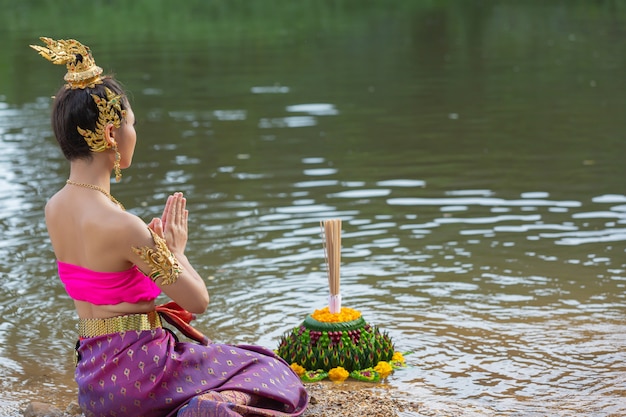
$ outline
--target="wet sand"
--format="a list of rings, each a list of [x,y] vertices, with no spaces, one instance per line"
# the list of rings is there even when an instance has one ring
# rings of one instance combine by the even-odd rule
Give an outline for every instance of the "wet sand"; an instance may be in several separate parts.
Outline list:
[[[376,386],[365,387],[350,383],[337,384],[325,382],[321,383],[307,384],[306,388],[311,397],[310,404],[302,417],[333,417],[337,416],[348,417],[375,417],[418,416],[419,407],[417,402],[404,397],[395,396],[393,390],[376,388]]]
[[[378,385],[346,381],[339,384],[326,381],[306,384],[306,388],[310,395],[310,405],[301,417],[379,417],[420,416],[433,415],[420,409],[418,402],[410,399],[406,395],[394,395],[394,390]],[[63,411],[63,417],[76,417],[79,413],[76,403],[64,406],[55,401],[48,401],[43,398],[39,400]]]

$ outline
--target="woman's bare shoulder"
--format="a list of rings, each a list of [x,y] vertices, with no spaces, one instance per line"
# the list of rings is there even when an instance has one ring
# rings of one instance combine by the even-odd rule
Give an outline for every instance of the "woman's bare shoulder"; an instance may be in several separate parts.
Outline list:
[[[152,244],[152,239],[146,223],[139,217],[131,213],[118,210],[113,210],[108,212],[106,218],[98,221],[86,228],[85,232],[89,237],[90,254],[101,254],[105,253],[110,264],[122,261],[132,263],[132,248],[150,245]]]
[[[45,205],[45,214],[47,218],[52,216],[58,211],[63,209],[63,207],[67,205],[67,201],[63,198],[63,194],[62,189],[49,198]]]
[[[131,242],[140,243],[152,237],[144,220],[134,214],[124,211],[115,210],[117,211],[111,217],[111,222],[108,227],[111,234],[120,238],[128,240]]]

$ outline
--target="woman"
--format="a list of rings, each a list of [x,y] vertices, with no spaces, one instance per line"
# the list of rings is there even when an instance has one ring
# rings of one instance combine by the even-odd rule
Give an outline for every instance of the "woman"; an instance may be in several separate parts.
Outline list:
[[[147,225],[138,217],[125,211],[123,207],[110,193],[110,175],[114,170],[117,182],[121,177],[121,170],[130,166],[136,145],[135,116],[121,86],[111,77],[102,75],[102,69],[95,64],[89,48],[76,41],[41,38],[46,47],[32,45],[44,58],[67,67],[66,82],[54,98],[52,121],[55,136],[65,156],[70,162],[70,174],[66,185],[49,200],[45,210],[46,224],[57,260],[60,279],[74,302],[79,318],[79,336],[75,376],[79,390],[79,403],[86,416],[236,416],[247,415],[270,416],[298,416],[307,408],[308,396],[299,379],[289,366],[272,352],[261,347],[187,343],[178,342],[170,331],[163,328],[158,310],[175,314],[168,321],[179,322],[189,335],[198,335],[187,324],[192,313],[203,313],[209,304],[209,295],[204,282],[185,256],[188,213],[184,196],[180,192],[169,196],[161,217],[154,219]],[[162,291],[176,303],[160,310],[153,301]]]

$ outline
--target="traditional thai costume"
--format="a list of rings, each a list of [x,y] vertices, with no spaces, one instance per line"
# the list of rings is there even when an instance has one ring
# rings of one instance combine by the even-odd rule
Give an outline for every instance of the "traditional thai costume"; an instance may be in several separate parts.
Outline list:
[[[179,342],[171,331],[162,327],[161,316],[156,311],[146,314],[136,314],[104,319],[81,319],[79,325],[78,359],[75,376],[79,389],[79,404],[87,417],[116,416],[150,417],[181,416],[298,416],[306,409],[308,395],[299,378],[286,363],[271,351],[258,346],[233,346],[214,343],[202,344]],[[159,288],[136,267],[120,272],[98,272],[58,261],[60,278],[72,298],[94,304],[149,301],[154,299],[160,292]],[[233,392],[245,394],[233,398]],[[165,317],[171,322],[172,313]]]
[[[308,396],[298,375],[274,352],[258,346],[236,346],[212,343],[188,324],[193,316],[172,302],[146,314],[133,314],[104,319],[81,319],[79,323],[79,340],[76,347],[77,361],[75,376],[79,390],[79,404],[87,417],[162,417],[257,416],[276,417],[301,415],[307,406]],[[133,249],[147,264],[151,272],[146,276],[135,266],[125,271],[113,272],[97,272],[80,266],[58,262],[59,276],[71,298],[97,305],[112,305],[124,302],[135,303],[155,300],[162,290],[153,282],[159,279],[162,286],[175,283],[182,269],[163,239],[149,229],[156,245]],[[64,78],[71,89],[92,89],[103,82],[100,76],[102,69],[96,65],[89,49],[74,39],[57,41],[49,38],[41,38],[47,47],[30,45],[44,57],[55,64],[66,65],[68,71]],[[109,125],[119,128],[126,115],[123,105],[124,96],[104,87],[104,95],[91,94],[98,111],[94,131],[77,127],[92,152],[102,152],[112,147],[115,152],[114,170],[118,181],[121,177],[119,150],[104,139],[104,128]],[[179,342],[173,332],[162,326],[161,316],[201,343]],[[123,210],[122,205],[105,190],[95,185],[79,183],[68,180],[68,184],[97,190],[105,194]]]

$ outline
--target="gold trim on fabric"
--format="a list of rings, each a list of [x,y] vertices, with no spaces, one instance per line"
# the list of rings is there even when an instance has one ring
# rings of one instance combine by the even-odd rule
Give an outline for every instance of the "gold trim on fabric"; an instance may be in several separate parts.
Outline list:
[[[79,319],[79,330],[78,328],[79,337],[93,337],[133,330],[135,331],[150,330],[162,327],[160,316],[155,310],[145,314],[134,314],[102,319]]]

